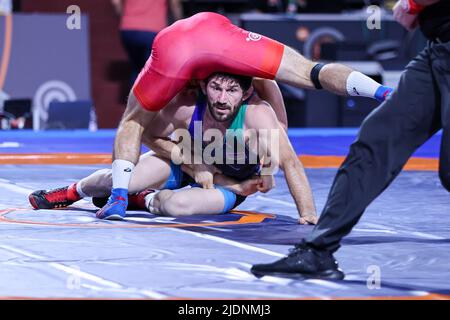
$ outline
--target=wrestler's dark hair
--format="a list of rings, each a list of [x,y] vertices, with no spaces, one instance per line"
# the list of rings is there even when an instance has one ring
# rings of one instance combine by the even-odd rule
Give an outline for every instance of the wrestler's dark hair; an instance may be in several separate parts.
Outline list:
[[[221,72],[215,72],[210,75],[205,79],[205,83],[208,84],[210,80],[214,77],[218,77],[220,79],[231,79],[237,81],[240,86],[244,92],[250,89],[253,79],[252,77],[245,76],[233,74]]]

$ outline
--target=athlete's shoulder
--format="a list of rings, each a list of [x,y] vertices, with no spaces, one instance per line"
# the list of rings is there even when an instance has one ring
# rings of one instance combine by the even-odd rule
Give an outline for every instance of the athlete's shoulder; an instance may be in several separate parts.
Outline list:
[[[246,113],[245,122],[247,128],[271,128],[277,126],[277,118],[275,113],[273,109],[269,103],[263,100],[259,100],[252,103],[248,104]]]
[[[164,109],[161,110],[159,115],[160,121],[167,123],[171,123],[177,128],[186,126],[185,123],[189,121],[194,111],[195,107],[195,99],[192,97],[181,97],[178,95],[169,102]]]

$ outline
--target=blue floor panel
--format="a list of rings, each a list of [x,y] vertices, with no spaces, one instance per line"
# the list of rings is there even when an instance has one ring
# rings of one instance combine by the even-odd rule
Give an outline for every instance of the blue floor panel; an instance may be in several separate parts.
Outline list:
[[[107,297],[156,298],[182,297],[187,298],[264,298],[410,296],[434,293],[448,294],[450,289],[450,224],[449,217],[450,197],[440,184],[435,172],[404,172],[393,184],[367,211],[355,229],[343,242],[343,246],[336,255],[347,276],[345,281],[335,283],[311,280],[305,282],[269,277],[256,279],[248,271],[253,263],[269,262],[287,253],[288,249],[311,230],[312,226],[301,226],[296,223],[297,214],[282,176],[277,176],[277,188],[267,194],[250,196],[238,209],[276,214],[276,219],[266,219],[263,223],[245,225],[171,228],[170,224],[184,224],[235,221],[240,215],[201,216],[174,219],[157,217],[141,212],[130,212],[126,222],[106,222],[95,219],[95,209],[88,200],[80,201],[67,210],[50,210],[34,211],[28,208],[27,194],[35,189],[56,187],[76,181],[100,166],[59,166],[50,171],[48,166],[9,165],[0,167],[2,198],[0,209],[19,208],[3,216],[7,221],[0,221],[0,263],[2,271],[0,275],[0,296],[51,297],[82,297],[103,298]],[[319,209],[323,206],[336,169],[312,169],[308,172]],[[380,271],[380,289],[370,289],[366,283],[374,267]],[[131,225],[158,225],[158,228],[126,228]]]
[[[0,153],[108,153],[112,152],[115,130],[100,130],[96,132],[90,132],[82,130],[75,130],[73,131],[49,131],[45,132],[19,131],[0,132]],[[343,156],[347,154],[350,144],[354,141],[357,134],[357,129],[336,129],[332,130],[318,129],[291,129],[289,132],[290,139],[295,149],[299,154],[318,155],[330,155]],[[420,148],[415,152],[414,156],[421,157],[438,157],[440,144],[441,135],[439,132]]]
[[[106,298],[281,298],[398,297],[426,296],[433,293],[450,295],[450,195],[441,187],[437,172],[413,171],[402,172],[394,182],[368,209],[354,230],[344,240],[336,256],[347,277],[344,281],[334,282],[313,280],[301,281],[271,277],[255,278],[249,271],[252,264],[272,261],[286,254],[291,247],[311,231],[312,227],[297,225],[297,212],[282,174],[276,176],[276,188],[266,194],[256,194],[249,198],[237,209],[274,215],[259,223],[232,225],[228,224],[242,218],[241,214],[179,218],[157,217],[144,212],[129,212],[125,222],[98,221],[95,217],[96,210],[89,199],[82,200],[65,210],[31,210],[26,196],[34,190],[60,187],[78,180],[105,165],[0,165],[0,297],[19,297],[42,298],[59,297]],[[91,133],[85,131],[36,133],[35,132],[0,132],[0,153],[43,153],[56,152],[107,153],[111,151],[115,131],[102,131]],[[345,155],[356,134],[356,130],[321,130],[304,129],[289,131],[291,140],[298,154],[333,155]],[[324,206],[336,169],[307,169],[319,213]],[[438,134],[416,152],[416,156],[436,158],[439,153],[440,134]],[[379,274],[379,287],[370,285],[374,270]]]

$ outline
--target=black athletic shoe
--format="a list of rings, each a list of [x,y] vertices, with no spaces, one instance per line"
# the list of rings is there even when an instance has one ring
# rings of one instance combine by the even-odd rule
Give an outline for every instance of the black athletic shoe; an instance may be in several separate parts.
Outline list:
[[[279,260],[269,264],[259,264],[255,265],[251,268],[251,272],[257,277],[259,278],[263,276],[274,276],[298,279],[307,279],[312,278],[323,279],[340,280],[344,279],[344,273],[338,268],[338,264],[331,253],[328,251],[320,251],[312,248],[303,241],[301,243],[296,245],[287,256]]]
[[[101,209],[102,208],[106,205],[107,202],[109,197],[92,197],[92,202],[96,207]]]

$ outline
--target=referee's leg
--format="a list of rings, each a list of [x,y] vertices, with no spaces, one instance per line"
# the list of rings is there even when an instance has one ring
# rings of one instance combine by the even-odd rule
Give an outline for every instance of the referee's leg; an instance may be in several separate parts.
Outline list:
[[[353,227],[358,221],[366,208],[392,181],[399,173],[411,154],[440,128],[439,102],[436,96],[436,84],[431,72],[428,47],[410,62],[402,76],[398,88],[391,97],[369,115],[363,123],[356,141],[351,146],[348,156],[337,172],[326,203],[317,225],[306,239],[309,245],[318,249],[337,250],[341,239],[350,232]]]
[[[439,176],[443,186],[450,192],[450,42],[442,44],[434,43],[431,49],[431,56],[433,60],[432,65],[433,70],[440,93],[441,107],[441,118],[443,131],[440,152]]]

